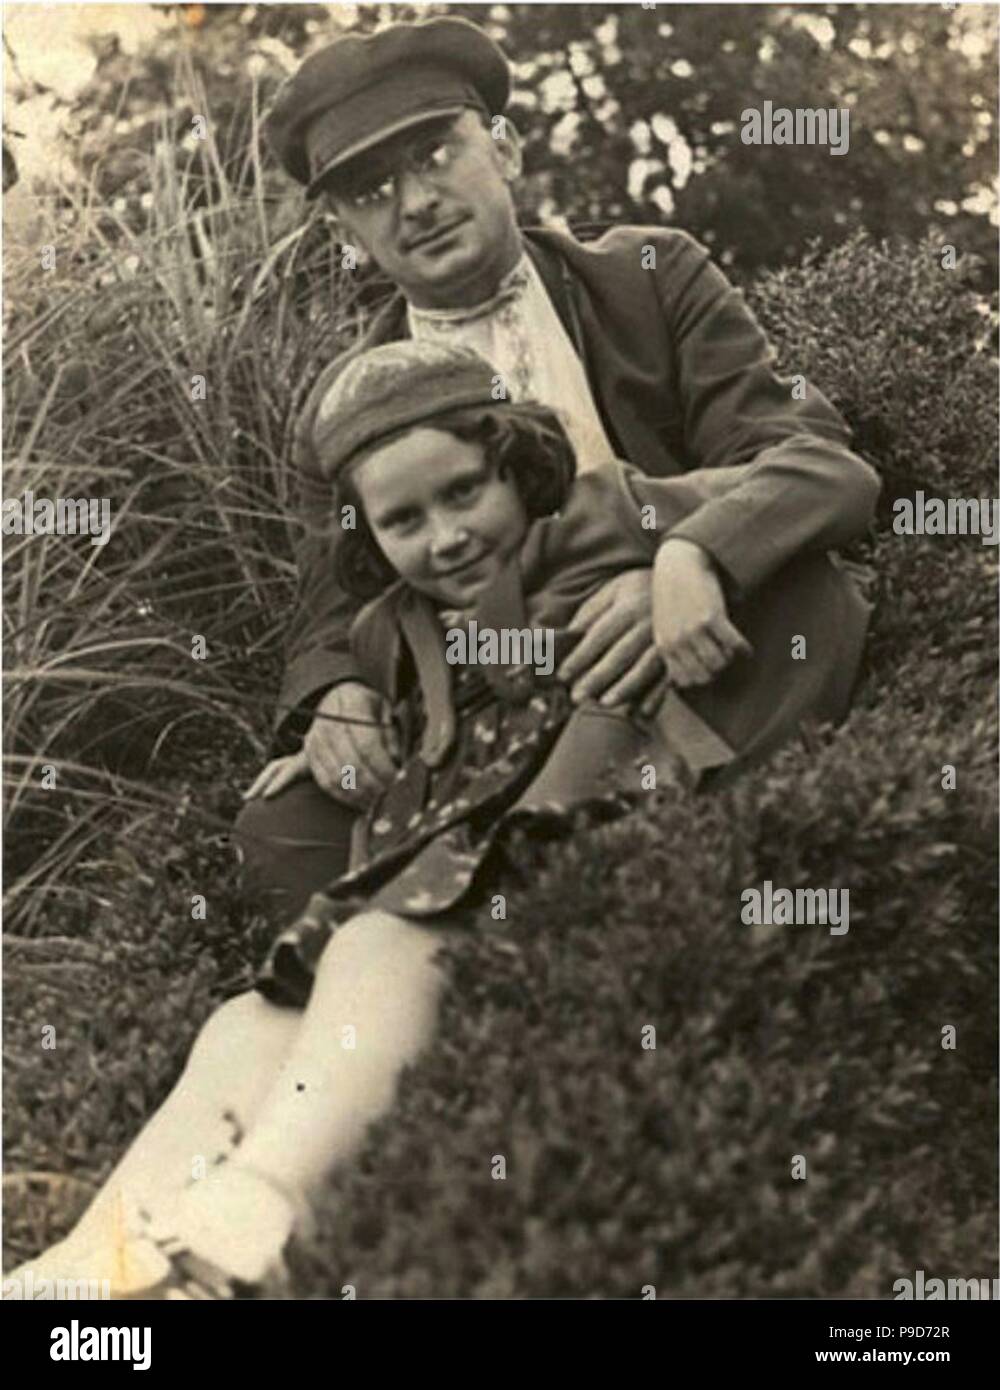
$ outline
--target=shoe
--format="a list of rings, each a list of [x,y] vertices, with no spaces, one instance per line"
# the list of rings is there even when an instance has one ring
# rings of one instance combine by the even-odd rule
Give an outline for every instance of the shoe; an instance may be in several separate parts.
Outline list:
[[[99,1247],[83,1247],[78,1243],[64,1242],[49,1249],[35,1259],[26,1262],[4,1277],[5,1289],[18,1280],[21,1286],[33,1289],[32,1297],[39,1297],[44,1283],[56,1290],[70,1285],[77,1289],[88,1283],[94,1295],[119,1300],[156,1298],[173,1277],[171,1262],[151,1241],[129,1230],[111,1247],[106,1242]],[[62,1296],[57,1291],[49,1296]]]
[[[169,1211],[150,1216],[147,1235],[171,1266],[170,1288],[195,1291],[190,1296],[218,1298],[259,1297],[269,1289],[284,1290],[290,1286],[290,1277],[284,1261],[284,1250],[292,1236],[308,1234],[314,1224],[307,1204],[267,1175],[230,1160],[186,1187]]]

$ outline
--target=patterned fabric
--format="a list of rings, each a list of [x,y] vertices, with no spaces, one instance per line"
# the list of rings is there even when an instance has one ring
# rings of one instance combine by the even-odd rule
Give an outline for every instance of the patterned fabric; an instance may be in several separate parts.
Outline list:
[[[565,427],[576,452],[578,471],[587,471],[615,457],[594,404],[583,366],[529,256],[525,252],[515,268],[503,279],[496,295],[479,305],[451,310],[427,310],[408,305],[408,323],[413,339],[466,345],[480,353],[503,379],[513,401],[536,400],[554,410]]]
[[[520,703],[499,699],[478,667],[455,667],[454,701],[458,718],[457,739],[444,765],[430,769],[419,755],[411,756],[360,823],[350,871],[313,898],[302,918],[280,936],[257,977],[256,988],[274,1003],[303,1007],[308,998],[316,965],[335,927],[362,909],[381,909],[416,919],[447,918],[454,925],[473,925],[477,906],[487,900],[508,830],[516,823],[555,836],[571,825],[571,811],[604,818],[627,811],[630,802],[612,778],[587,806],[553,801],[529,811],[513,809],[545,763],[574,709],[565,686],[553,678],[539,678],[529,699]],[[418,688],[395,712],[404,746],[414,748],[424,721],[423,698]]]

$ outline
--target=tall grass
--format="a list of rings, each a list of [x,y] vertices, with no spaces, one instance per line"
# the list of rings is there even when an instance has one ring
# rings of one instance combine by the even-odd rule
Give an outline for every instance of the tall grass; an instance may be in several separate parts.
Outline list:
[[[207,113],[207,139],[193,142],[178,118],[162,121],[138,182],[154,194],[140,226],[101,201],[94,180],[43,207],[39,247],[19,249],[6,264],[5,496],[110,499],[114,527],[107,546],[93,546],[86,536],[6,536],[4,550],[6,843],[8,922],[24,935],[39,931],[43,915],[68,898],[86,908],[79,871],[96,844],[125,834],[137,819],[162,813],[165,785],[199,758],[224,748],[263,758],[283,627],[294,586],[290,424],[316,372],[357,328],[360,312],[355,277],[342,271],[322,211],[270,192],[261,165],[256,99],[245,131],[225,133],[235,158],[220,151],[204,90],[189,63],[178,73],[179,108]],[[55,269],[42,270],[40,252],[46,241],[56,247]],[[206,658],[193,657],[195,636],[205,639]]]

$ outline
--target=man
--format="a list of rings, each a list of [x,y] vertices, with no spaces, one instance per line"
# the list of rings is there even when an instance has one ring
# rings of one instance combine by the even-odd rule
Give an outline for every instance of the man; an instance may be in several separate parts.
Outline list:
[[[237,828],[257,888],[285,894],[281,910],[291,916],[307,896],[345,868],[353,816],[395,771],[383,702],[358,679],[346,639],[355,608],[335,585],[329,551],[330,495],[309,452],[312,427],[322,394],[355,351],[403,337],[437,337],[474,347],[494,365],[504,390],[535,396],[561,413],[583,471],[617,455],[655,477],[727,466],[745,469],[744,484],[703,506],[670,534],[662,554],[679,601],[658,619],[657,640],[671,683],[682,689],[710,683],[747,645],[729,618],[727,602],[745,597],[796,555],[845,545],[868,525],[879,486],[874,471],[849,451],[847,426],[817,390],[798,392],[773,372],[773,354],[741,298],[692,237],[671,228],[621,226],[586,244],[556,229],[519,229],[512,191],[522,166],[518,131],[503,114],[509,95],[509,67],[499,47],[469,21],[448,18],[389,27],[370,37],[348,35],[309,57],[279,93],[266,125],[270,142],[288,172],[333,209],[345,243],[364,249],[399,288],[357,346],[321,372],[297,427],[296,445],[304,535],[299,554],[300,594],[280,701],[275,752],[302,750],[310,776],[289,786],[287,773],[271,765],[255,782]],[[653,638],[648,576],[638,571],[620,576],[581,607],[573,625],[586,634],[560,672],[577,698],[650,710],[662,696],[664,669]]]

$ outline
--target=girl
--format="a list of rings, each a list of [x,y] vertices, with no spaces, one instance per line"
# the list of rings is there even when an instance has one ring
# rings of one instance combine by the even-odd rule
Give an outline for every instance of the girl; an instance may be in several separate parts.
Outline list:
[[[746,477],[744,471],[718,469],[655,481],[614,460],[575,480],[573,451],[555,415],[537,405],[495,399],[494,369],[470,350],[407,341],[388,344],[347,361],[316,415],[316,453],[338,495],[334,521],[345,526],[334,555],[343,587],[368,601],[352,627],[352,647],[364,680],[390,701],[401,758],[397,775],[358,822],[349,872],[312,899],[304,915],[275,945],[253,992],[225,1003],[202,1030],[180,1083],[135,1142],[73,1233],[35,1268],[35,1277],[108,1277],[117,1296],[224,1296],[280,1275],[282,1250],[293,1231],[308,1227],[310,1202],[332,1168],[357,1153],[369,1125],[390,1107],[400,1072],[430,1040],[443,978],[434,960],[445,934],[470,930],[500,877],[507,829],[516,824],[559,829],[573,810],[621,811],[660,775],[685,765],[696,779],[719,776],[772,748],[806,716],[834,719],[844,713],[859,654],[863,611],[849,583],[823,554],[801,558],[736,606],[732,642],[740,656],[712,684],[681,697],[668,690],[654,718],[572,702],[553,671],[576,639],[567,626],[580,604],[609,578],[629,568],[650,570],[656,633],[670,602],[656,566],[659,546],[683,517]],[[273,763],[264,776],[283,782],[309,774],[302,754]],[[518,646],[522,661],[470,661],[493,633],[493,656]],[[792,660],[794,638],[807,644],[808,661]]]

